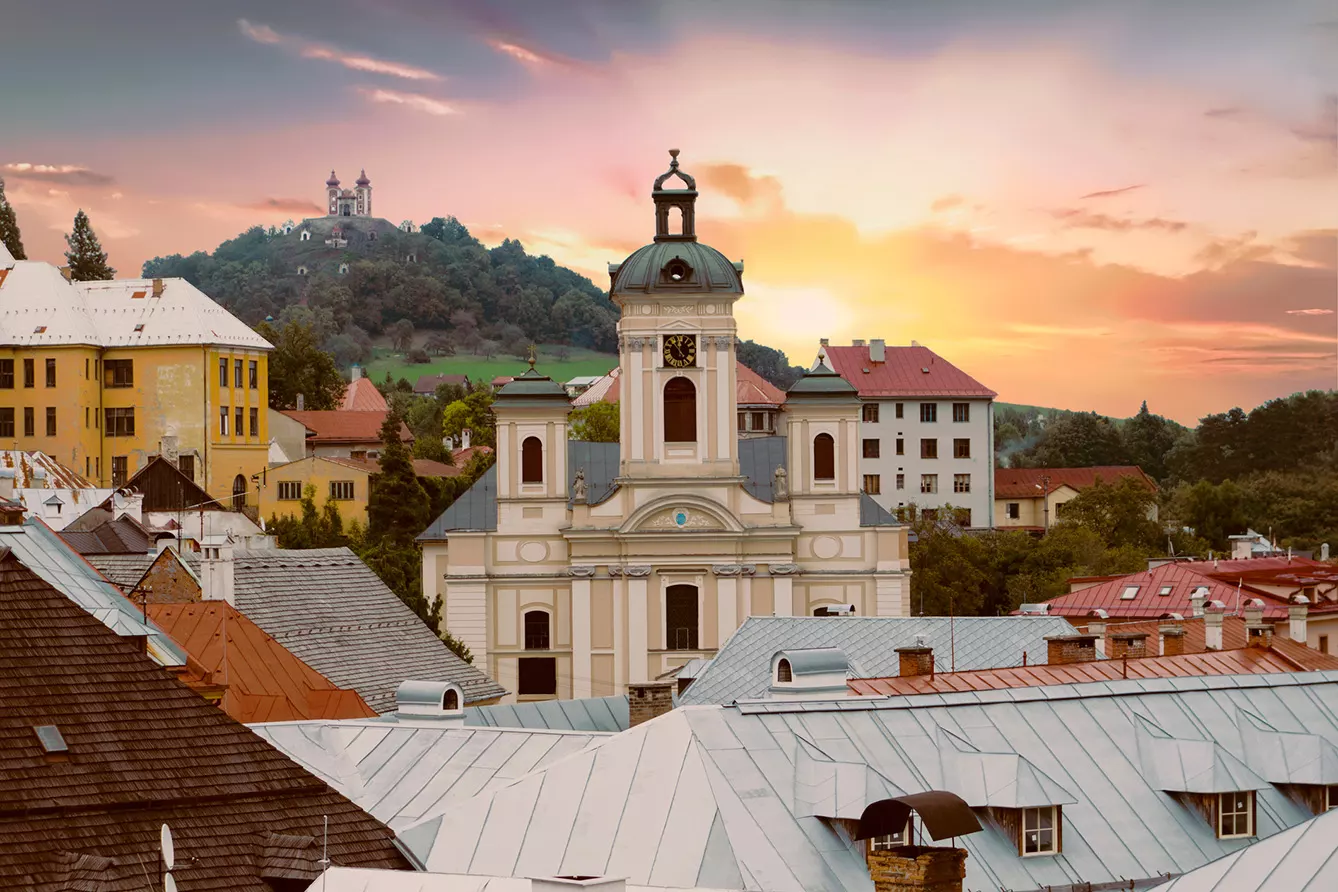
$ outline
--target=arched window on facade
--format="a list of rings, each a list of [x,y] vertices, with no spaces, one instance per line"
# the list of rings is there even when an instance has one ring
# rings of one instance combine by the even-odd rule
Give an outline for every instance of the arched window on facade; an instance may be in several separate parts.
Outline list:
[[[694,384],[686,377],[674,377],[666,383],[663,394],[664,416],[664,435],[666,443],[694,443],[697,439],[696,393]]]
[[[522,483],[543,483],[543,449],[541,440],[536,437],[528,437],[523,441],[522,448],[521,477]]]
[[[790,662],[786,659],[782,659],[777,663],[776,678],[777,683],[788,683],[793,681],[792,670]]]
[[[546,611],[538,610],[531,610],[524,613],[524,642],[526,650],[550,650],[550,616]]]
[[[666,645],[669,650],[698,650],[698,593],[696,585],[680,584],[669,586],[666,593]]]
[[[826,433],[820,433],[813,440],[813,463],[815,479],[821,481],[830,481],[835,479],[835,466],[834,441],[831,435]]]
[[[232,509],[235,511],[240,511],[245,507],[247,485],[245,476],[239,474],[234,479],[232,490]]]

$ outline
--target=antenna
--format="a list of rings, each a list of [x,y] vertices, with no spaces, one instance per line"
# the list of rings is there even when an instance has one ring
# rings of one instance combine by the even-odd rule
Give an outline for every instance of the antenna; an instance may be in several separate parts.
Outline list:
[[[322,858],[319,862],[322,866],[322,872],[321,876],[322,880],[322,892],[324,892],[326,884],[326,876],[331,862],[328,856],[328,815],[323,816],[324,824]]]

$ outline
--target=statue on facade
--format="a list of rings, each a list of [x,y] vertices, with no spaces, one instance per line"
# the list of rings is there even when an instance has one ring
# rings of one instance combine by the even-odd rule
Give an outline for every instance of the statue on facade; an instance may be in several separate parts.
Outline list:
[[[777,466],[773,475],[773,501],[784,501],[788,499],[788,491],[787,472],[783,466]]]
[[[578,468],[572,484],[572,498],[576,503],[586,503],[588,489],[583,468]]]

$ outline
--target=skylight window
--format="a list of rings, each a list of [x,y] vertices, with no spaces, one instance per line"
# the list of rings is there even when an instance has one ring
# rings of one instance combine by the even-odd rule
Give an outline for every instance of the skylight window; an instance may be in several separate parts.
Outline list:
[[[144,330],[145,326],[142,322],[134,326],[134,332],[141,332]]]
[[[147,291],[137,291],[132,294],[132,299],[142,299],[146,297]]]
[[[1173,585],[1164,585],[1159,588],[1158,595],[1161,596],[1169,596],[1173,589]]]
[[[1128,585],[1122,591],[1120,597],[1123,600],[1131,600],[1135,598],[1139,590],[1140,586],[1136,585]]]
[[[34,334],[41,334],[46,332],[47,326],[43,325],[35,326]]]
[[[67,753],[69,748],[57,726],[53,725],[34,726],[34,730],[46,753],[50,754]]]

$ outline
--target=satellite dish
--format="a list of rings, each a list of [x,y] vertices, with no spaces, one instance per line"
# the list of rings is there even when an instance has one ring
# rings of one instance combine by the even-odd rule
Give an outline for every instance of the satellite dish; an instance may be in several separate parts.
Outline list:
[[[168,824],[163,824],[160,832],[161,846],[164,869],[168,871],[174,869],[174,862],[175,858],[173,838]]]
[[[177,886],[172,875],[169,873],[164,876],[163,888],[164,892],[177,892]]]

